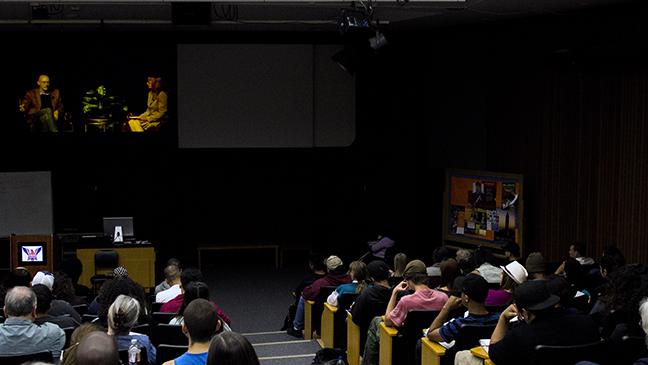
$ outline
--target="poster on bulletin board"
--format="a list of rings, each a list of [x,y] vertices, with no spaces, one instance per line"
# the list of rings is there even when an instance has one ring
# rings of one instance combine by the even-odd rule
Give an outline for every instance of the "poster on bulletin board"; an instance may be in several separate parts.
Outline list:
[[[444,240],[499,248],[507,243],[512,242],[522,246],[523,210],[523,175],[491,172],[463,170],[446,170],[446,188],[444,200]]]

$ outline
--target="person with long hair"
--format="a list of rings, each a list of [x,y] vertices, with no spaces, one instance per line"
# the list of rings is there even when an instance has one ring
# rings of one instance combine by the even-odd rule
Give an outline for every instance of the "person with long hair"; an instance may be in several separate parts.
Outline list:
[[[131,340],[135,339],[139,342],[139,346],[147,352],[148,362],[152,365],[156,364],[156,350],[147,335],[136,333],[132,333],[131,330],[137,323],[140,312],[140,302],[136,299],[123,294],[118,296],[109,308],[108,313],[108,334],[116,338],[119,350],[127,350],[131,344]]]
[[[182,325],[184,321],[183,320],[184,312],[189,304],[196,299],[204,299],[209,300],[209,289],[206,283],[202,282],[192,282],[186,287],[185,291],[182,304],[175,317],[170,320],[169,324],[176,325]]]
[[[240,334],[233,332],[224,332],[213,337],[209,347],[207,361],[206,365],[259,365],[258,357],[254,349],[248,340]]]
[[[128,124],[132,132],[143,132],[148,130],[157,128],[166,117],[168,104],[168,93],[162,89],[162,78],[157,75],[152,75],[147,78],[147,86],[149,90],[147,102],[147,107],[146,111],[138,116],[130,116]]]
[[[95,299],[96,303],[91,304],[89,308],[89,313],[92,313],[91,309],[97,306],[97,314],[99,319],[99,323],[106,327],[109,308],[118,296],[125,295],[136,299],[140,303],[138,323],[143,324],[150,322],[149,312],[147,308],[147,299],[143,288],[131,279],[127,277],[110,279],[104,283],[101,288],[97,298]]]
[[[347,284],[343,284],[339,286],[328,296],[327,301],[330,305],[337,306],[338,304],[337,298],[341,295],[346,293],[355,294],[360,294],[367,286],[368,275],[367,266],[363,261],[353,261],[349,266],[349,274],[353,282]]]

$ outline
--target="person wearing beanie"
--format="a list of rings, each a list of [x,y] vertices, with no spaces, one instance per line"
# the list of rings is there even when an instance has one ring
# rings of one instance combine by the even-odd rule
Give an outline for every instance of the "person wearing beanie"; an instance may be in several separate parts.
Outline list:
[[[408,263],[403,273],[404,281],[393,288],[391,296],[386,309],[384,323],[388,326],[398,327],[402,326],[406,319],[408,312],[412,310],[418,310],[439,311],[446,303],[449,297],[444,293],[431,289],[427,285],[428,278],[426,266],[421,260],[414,260]],[[377,365],[379,362],[379,326],[382,320],[381,317],[375,317],[370,323],[365,344],[364,354],[362,362],[363,365]],[[415,293],[409,295],[405,295],[397,302],[399,293],[409,289],[413,289]]]
[[[526,261],[525,267],[528,273],[528,281],[539,280],[546,280],[546,263],[544,258],[540,252],[534,252],[529,254]]]
[[[322,287],[329,286],[338,286],[344,284],[351,283],[351,278],[347,273],[339,256],[331,255],[324,261],[327,269],[327,276],[317,280],[310,285],[304,288],[303,292],[297,307],[295,317],[292,328],[287,329],[287,333],[292,336],[300,338],[303,337],[302,331],[304,327],[304,308],[306,300],[315,300],[318,296]]]
[[[364,343],[369,324],[374,317],[384,314],[391,295],[391,290],[388,281],[390,274],[390,268],[383,260],[376,260],[369,263],[367,267],[369,278],[372,282],[358,297],[351,309],[352,319],[355,324],[359,326],[361,335],[361,343]]]

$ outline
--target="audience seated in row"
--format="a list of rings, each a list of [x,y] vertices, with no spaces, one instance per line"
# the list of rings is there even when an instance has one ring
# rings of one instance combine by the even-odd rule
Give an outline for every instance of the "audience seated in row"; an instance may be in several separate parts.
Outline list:
[[[51,302],[51,307],[47,313],[48,314],[54,316],[60,316],[67,315],[73,318],[76,322],[81,323],[81,317],[67,301],[61,300],[53,298]],[[51,292],[53,288],[55,279],[54,275],[48,272],[43,271],[39,271],[34,276],[31,283],[32,286],[40,284],[45,285]]]
[[[209,300],[209,289],[206,283],[202,282],[193,282],[188,285],[186,290],[184,294],[183,303],[176,316],[172,318],[169,322],[169,324],[174,325],[184,325],[184,314],[189,304],[198,299]],[[220,324],[218,325],[225,331],[232,331],[228,324],[219,317]],[[213,303],[209,302],[212,306],[215,311],[216,309]]]

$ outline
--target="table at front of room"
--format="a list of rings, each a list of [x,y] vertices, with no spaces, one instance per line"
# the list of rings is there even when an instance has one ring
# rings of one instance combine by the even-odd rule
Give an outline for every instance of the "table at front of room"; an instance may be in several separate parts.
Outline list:
[[[101,250],[113,250],[117,252],[119,256],[119,265],[125,267],[130,278],[141,285],[146,290],[156,287],[155,286],[155,263],[156,255],[153,246],[129,246],[125,247],[105,246],[107,247],[78,249],[76,251],[76,255],[83,265],[83,271],[79,280],[80,284],[92,287],[90,279],[95,273],[94,256],[96,251]]]

